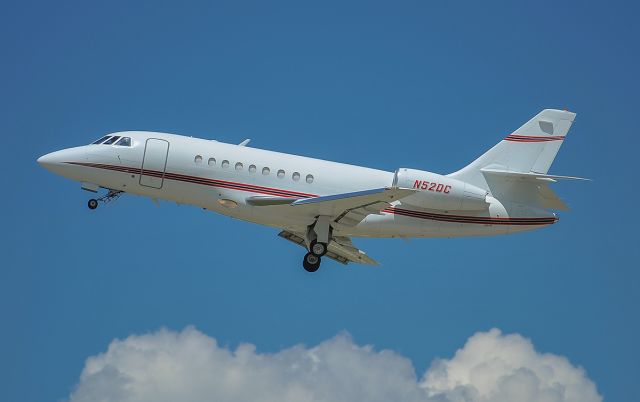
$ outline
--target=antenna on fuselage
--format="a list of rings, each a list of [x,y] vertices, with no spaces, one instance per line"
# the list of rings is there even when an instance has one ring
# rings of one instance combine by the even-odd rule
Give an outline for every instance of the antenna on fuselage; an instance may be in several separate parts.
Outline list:
[[[246,139],[237,145],[242,146],[243,146],[243,147],[247,145],[251,140],[252,139]]]

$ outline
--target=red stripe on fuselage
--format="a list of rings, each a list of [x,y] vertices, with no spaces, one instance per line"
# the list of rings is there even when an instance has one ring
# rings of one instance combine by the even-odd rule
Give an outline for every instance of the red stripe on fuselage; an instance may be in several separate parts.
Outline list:
[[[456,223],[482,224],[489,225],[546,225],[555,223],[558,220],[557,217],[528,217],[524,218],[500,217],[484,217],[457,215],[439,214],[392,207],[384,209],[383,212],[415,218]]]
[[[91,163],[68,162],[66,163],[77,165],[103,169],[128,173],[142,174],[150,176],[172,180],[216,187],[233,189],[237,190],[277,196],[281,196],[295,198],[304,198],[315,197],[318,195],[267,187],[227,181],[167,172],[165,173],[152,170],[145,170],[143,171],[139,168]]]
[[[555,223],[558,219],[554,217],[507,218],[495,217],[483,217],[459,215],[439,214],[406,209],[393,207],[388,207],[381,212],[421,219],[457,223],[462,223],[492,225],[546,225]],[[165,173],[146,169],[142,174],[150,176],[172,180],[248,192],[293,198],[305,198],[318,197],[314,194],[297,192],[268,187],[227,181],[167,172]],[[91,163],[71,162],[65,162],[69,164],[128,173],[141,174],[142,170],[139,168]]]

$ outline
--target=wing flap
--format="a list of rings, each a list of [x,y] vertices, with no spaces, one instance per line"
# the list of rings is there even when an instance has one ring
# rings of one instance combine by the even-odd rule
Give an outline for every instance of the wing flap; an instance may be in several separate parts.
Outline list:
[[[371,258],[363,251],[353,246],[349,238],[344,237],[340,237],[329,243],[328,249],[328,253],[333,253],[340,257],[347,259],[352,262],[357,263],[376,266],[379,265],[376,261]]]
[[[327,254],[324,256],[334,260],[342,264],[346,265],[350,262],[368,265],[379,265],[376,261],[372,259],[364,252],[353,246],[349,237],[337,236],[330,239],[332,240],[329,244]],[[307,249],[304,239],[301,235],[287,231],[282,231],[277,235],[283,238],[306,249]]]
[[[285,239],[306,249],[304,238],[298,235],[288,231],[283,230],[277,235]]]

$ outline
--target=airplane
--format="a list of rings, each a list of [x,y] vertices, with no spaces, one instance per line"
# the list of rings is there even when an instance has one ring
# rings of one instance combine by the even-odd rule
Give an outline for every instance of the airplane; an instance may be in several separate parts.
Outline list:
[[[158,132],[126,131],[106,135],[91,144],[56,151],[40,157],[37,162],[50,171],[81,183],[81,188],[96,193],[103,189],[107,194],[88,200],[88,208],[94,209],[127,193],[191,205],[247,221],[280,229],[279,236],[304,248],[303,268],[309,272],[318,271],[323,255],[342,264],[354,263],[377,265],[376,261],[352,244],[351,238],[422,238],[480,236],[515,233],[546,227],[559,221],[553,210],[568,210],[567,206],[548,185],[559,180],[588,180],[577,177],[550,175],[548,171],[577,114],[565,110],[545,109],[472,162],[458,171],[444,175],[416,169],[400,168],[392,172],[248,147],[249,139],[235,145],[211,140]]]

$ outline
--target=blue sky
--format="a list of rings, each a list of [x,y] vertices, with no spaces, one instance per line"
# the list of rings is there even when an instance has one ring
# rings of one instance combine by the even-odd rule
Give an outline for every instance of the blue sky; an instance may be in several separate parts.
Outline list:
[[[607,401],[632,401],[639,372],[639,273],[637,238],[637,122],[639,79],[637,7],[624,3],[555,2],[442,4],[371,2],[209,2],[180,4],[169,2],[22,2],[3,5],[0,21],[1,132],[4,141],[2,189],[3,252],[0,273],[0,399],[28,401],[59,400],[69,396],[88,357],[104,351],[112,339],[167,328],[178,331],[191,324],[229,348],[248,341],[264,352],[274,352],[298,343],[313,345],[346,330],[356,343],[393,350],[410,359],[421,374],[436,357],[449,357],[474,333],[495,327],[527,336],[540,351],[562,355],[585,370]],[[37,157],[53,150],[87,143],[107,132],[129,129],[158,130],[235,142],[251,137],[253,146],[391,170],[407,167],[446,173],[459,169],[545,107],[575,110],[579,115],[550,172],[591,177],[591,183],[561,183],[555,187],[572,208],[554,227],[515,236],[472,239],[396,240],[356,239],[356,243],[384,265],[380,269],[327,263],[312,276],[299,267],[303,251],[276,237],[276,231],[195,209],[129,196],[92,213],[84,205],[89,196],[78,184],[50,174],[35,163]]]

